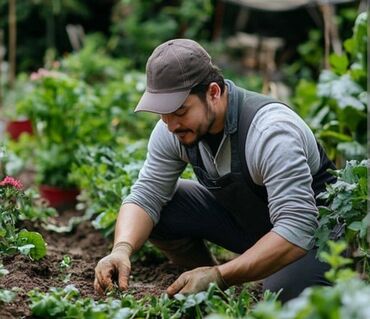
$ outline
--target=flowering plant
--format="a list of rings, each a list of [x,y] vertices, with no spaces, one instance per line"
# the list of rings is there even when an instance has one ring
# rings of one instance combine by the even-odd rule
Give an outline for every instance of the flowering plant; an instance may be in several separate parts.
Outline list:
[[[0,255],[5,254],[11,254],[18,251],[23,254],[27,255],[36,260],[42,258],[46,253],[46,245],[41,235],[36,232],[29,232],[25,230],[18,231],[17,226],[24,212],[26,212],[31,206],[31,199],[23,190],[23,186],[21,182],[7,175],[0,183]]]

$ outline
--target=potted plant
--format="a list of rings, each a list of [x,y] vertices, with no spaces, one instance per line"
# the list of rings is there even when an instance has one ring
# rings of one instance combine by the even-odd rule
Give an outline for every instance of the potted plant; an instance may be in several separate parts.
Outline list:
[[[110,143],[114,140],[110,128],[110,107],[103,108],[93,89],[84,82],[72,78],[65,74],[58,72],[41,70],[38,75],[32,75],[35,85],[34,89],[30,94],[17,104],[18,109],[29,117],[35,124],[35,136],[34,163],[37,174],[36,181],[40,186],[40,192],[49,202],[52,207],[63,208],[74,203],[78,192],[76,185],[69,178],[72,165],[75,161],[75,155],[80,145],[90,145],[97,142]]]
[[[70,168],[74,160],[74,154],[79,145],[78,135],[79,123],[78,111],[84,107],[85,87],[78,81],[72,79],[61,73],[47,71],[42,69],[37,74],[33,74],[31,77],[35,84],[33,91],[26,97],[17,103],[18,110],[25,114],[35,123],[35,137],[34,162],[36,173],[36,181],[39,185],[40,194],[47,200],[52,207],[59,208],[64,208],[75,203],[78,190],[76,186],[68,180]]]

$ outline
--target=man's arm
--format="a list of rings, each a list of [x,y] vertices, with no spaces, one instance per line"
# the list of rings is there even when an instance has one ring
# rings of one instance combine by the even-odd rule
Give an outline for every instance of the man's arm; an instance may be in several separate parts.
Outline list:
[[[123,290],[127,289],[131,268],[130,257],[132,253],[140,248],[148,238],[153,226],[153,222],[150,216],[139,206],[135,204],[125,204],[121,207],[115,228],[115,237],[113,250],[109,255],[100,260],[95,269],[95,275],[94,288],[98,293],[103,294],[107,289],[111,290],[113,286],[113,281],[117,279],[119,288]]]
[[[115,234],[114,243],[115,245],[120,242],[125,242],[129,243],[133,247],[133,251],[137,251],[145,242],[148,238],[152,230],[153,226],[153,221],[150,217],[146,211],[139,206],[131,203],[126,204],[122,205],[116,222],[115,229]]]
[[[264,278],[279,270],[290,263],[304,256],[307,251],[289,242],[279,235],[271,231],[264,236],[253,246],[238,257],[226,263],[219,266],[209,267],[200,267],[184,273],[173,283],[167,288],[167,292],[171,297],[177,293],[185,293],[183,294],[194,293],[207,289],[210,282],[215,282],[222,290],[228,286],[245,282],[257,280]]]
[[[258,280],[266,277],[274,273],[294,261],[302,257],[306,254],[305,250],[291,243],[279,235],[271,231],[265,235],[254,245],[238,257],[222,265],[218,266],[220,272],[226,283],[229,285],[239,284],[245,282]]]
[[[159,121],[152,133],[149,141],[147,158],[136,182],[131,189],[131,194],[125,198],[117,219],[115,229],[115,237],[113,250],[110,254],[99,261],[95,270],[95,277],[94,288],[100,293],[104,293],[106,289],[111,289],[113,286],[113,281],[117,279],[120,288],[125,290],[128,286],[128,280],[131,268],[130,258],[131,254],[142,246],[149,236],[155,224],[159,221],[161,207],[172,198],[175,189],[177,180],[186,165],[181,156],[181,151],[179,143],[174,135],[170,134],[164,123]]]

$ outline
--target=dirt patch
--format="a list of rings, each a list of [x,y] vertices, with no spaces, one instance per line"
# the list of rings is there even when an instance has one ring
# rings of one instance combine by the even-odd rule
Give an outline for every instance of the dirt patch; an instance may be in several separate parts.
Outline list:
[[[40,231],[48,245],[47,256],[39,261],[32,261],[27,257],[20,255],[4,257],[2,261],[9,274],[0,279],[0,287],[8,289],[19,286],[20,290],[15,300],[11,303],[3,305],[0,310],[0,318],[32,318],[27,302],[27,292],[35,288],[46,291],[51,287],[64,287],[68,284],[74,284],[80,292],[82,297],[101,298],[93,290],[94,269],[98,261],[110,251],[112,242],[106,239],[96,230],[92,226],[90,222],[82,222],[72,233],[57,233],[44,230],[40,225],[26,225],[26,229]],[[139,298],[148,295],[160,296],[165,290],[177,277],[184,270],[165,262],[160,263],[156,262],[134,262],[132,266],[132,276],[128,292]],[[73,211],[69,211],[62,214],[54,221],[65,225],[69,218],[78,214]],[[65,255],[69,255],[72,260],[71,267],[63,273],[60,267],[60,263]],[[70,279],[67,283],[63,282],[67,274],[70,274]]]

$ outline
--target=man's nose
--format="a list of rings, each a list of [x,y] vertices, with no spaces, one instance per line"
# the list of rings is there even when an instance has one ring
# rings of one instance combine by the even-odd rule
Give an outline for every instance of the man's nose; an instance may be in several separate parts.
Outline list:
[[[166,123],[169,130],[169,131],[173,133],[179,126],[179,124],[175,117],[176,116],[174,116],[170,114],[165,114],[167,115],[162,115],[162,120]]]

